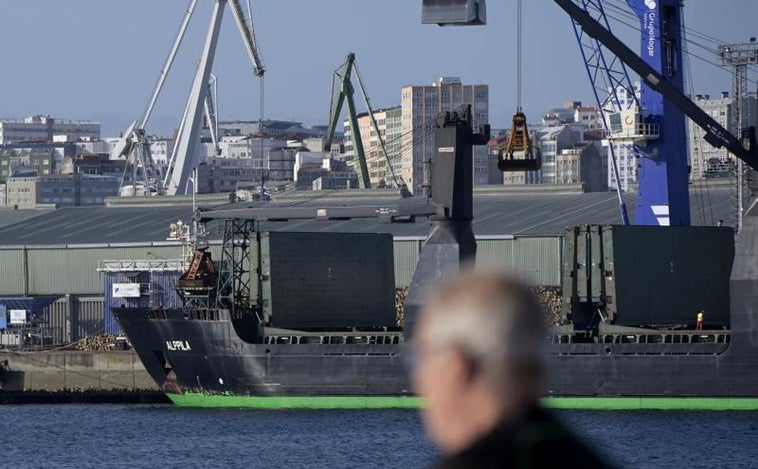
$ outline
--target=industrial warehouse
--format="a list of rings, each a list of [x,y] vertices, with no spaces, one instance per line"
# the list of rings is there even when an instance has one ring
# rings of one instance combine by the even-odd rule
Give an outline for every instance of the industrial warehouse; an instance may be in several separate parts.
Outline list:
[[[107,207],[67,208],[50,211],[21,210],[1,212],[0,239],[1,290],[0,308],[10,313],[8,324],[0,324],[0,344],[5,347],[36,348],[54,347],[79,341],[89,336],[122,333],[108,308],[116,306],[181,306],[181,301],[175,290],[175,282],[187,269],[189,260],[181,242],[170,238],[170,225],[192,222],[191,197],[176,196],[170,200],[142,199],[112,199]],[[501,189],[477,190],[474,197],[474,229],[477,234],[477,266],[509,269],[535,286],[561,287],[563,266],[562,252],[566,227],[584,224],[616,224],[620,221],[616,194],[569,192],[565,186],[554,192],[543,189],[538,192],[514,192]],[[380,219],[372,220],[301,220],[260,222],[256,229],[262,231],[355,233],[390,233],[393,237],[395,286],[400,289],[409,286],[429,224],[426,218],[396,222]],[[338,191],[300,192],[273,196],[274,201],[295,207],[376,204],[397,199],[397,192],[390,190]],[[693,221],[700,225],[733,224],[734,194],[729,186],[711,183],[713,187],[693,186],[691,190]],[[209,222],[208,241],[214,259],[220,259],[222,228]],[[228,202],[228,196],[201,196],[198,204],[215,205]],[[625,202],[632,210],[636,205],[635,195],[625,194]]]

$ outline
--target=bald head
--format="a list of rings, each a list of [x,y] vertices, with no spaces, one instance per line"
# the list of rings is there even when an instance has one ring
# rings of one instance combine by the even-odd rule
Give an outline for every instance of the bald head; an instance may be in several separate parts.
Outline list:
[[[415,389],[424,399],[425,405],[422,411],[428,433],[444,452],[457,452],[487,432],[499,421],[515,418],[533,406],[538,397],[542,366],[542,346],[545,336],[542,313],[535,299],[524,285],[503,274],[495,273],[473,273],[455,279],[440,286],[432,292],[421,314],[414,336],[418,360],[413,375]]]
[[[525,285],[504,274],[503,273],[471,273],[439,286],[430,296],[421,316],[420,332],[424,335],[423,339],[429,346],[437,348],[456,347],[475,365],[475,371],[490,382],[492,386],[501,391],[509,391],[512,386],[536,385],[542,369],[542,348],[546,335],[543,315],[538,302]]]

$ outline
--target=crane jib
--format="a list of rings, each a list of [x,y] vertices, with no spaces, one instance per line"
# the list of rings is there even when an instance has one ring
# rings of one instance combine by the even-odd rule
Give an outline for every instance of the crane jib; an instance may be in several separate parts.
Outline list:
[[[582,29],[585,33],[597,40],[634,71],[639,74],[650,87],[676,106],[695,123],[706,131],[705,140],[712,145],[725,148],[754,169],[758,169],[758,151],[754,143],[755,138],[747,138],[750,148],[746,148],[741,141],[729,132],[714,119],[699,107],[630,49],[604,27],[571,0],[554,0]]]

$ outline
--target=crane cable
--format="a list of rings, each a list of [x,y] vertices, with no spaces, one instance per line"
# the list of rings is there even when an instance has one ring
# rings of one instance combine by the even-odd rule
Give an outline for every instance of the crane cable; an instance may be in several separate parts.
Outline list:
[[[541,162],[539,155],[535,158],[532,144],[529,134],[527,119],[522,110],[522,83],[523,33],[522,22],[523,0],[517,0],[517,8],[516,69],[517,107],[516,112],[513,116],[511,130],[508,135],[505,147],[498,151],[498,169],[503,172],[520,171],[538,171],[541,167]],[[514,152],[524,152],[524,158],[514,159]]]
[[[260,80],[259,85],[259,113],[258,132],[261,138],[263,137],[263,129],[264,109],[265,88],[264,81],[265,69],[261,58],[256,56],[257,60],[261,60],[259,64],[257,61],[255,66],[260,70],[260,74],[256,73],[259,77]],[[249,29],[255,39],[255,34],[253,18],[253,13],[251,1],[247,0],[246,4],[248,11],[248,15]],[[255,49],[257,53],[257,42],[256,40]]]
[[[603,6],[606,11],[606,16],[620,24],[634,31],[639,32],[638,17],[623,6],[624,0],[606,0]],[[699,48],[709,54],[713,54],[716,46],[725,44],[725,42],[714,37],[693,30],[695,36],[700,38],[701,41],[711,42],[711,45],[688,38],[683,40],[689,44]],[[688,56],[696,58],[702,62],[731,74],[733,72],[726,66],[724,66],[705,56],[688,51]],[[748,82],[752,85],[758,84],[758,80],[754,80],[749,78]],[[608,10],[614,10],[616,13],[609,13]],[[752,66],[749,64],[748,69],[753,70]],[[615,6],[613,2],[620,4]]]
[[[517,0],[517,27],[516,32],[517,38],[516,42],[517,56],[517,65],[516,69],[517,77],[517,112],[522,112],[522,19],[523,5],[522,0]]]
[[[692,78],[692,66],[687,50],[687,32],[684,26],[684,13],[681,17],[682,25],[682,64],[686,73],[685,87],[688,87],[690,95],[694,95],[695,84]],[[700,184],[695,187],[695,205],[700,216],[700,221],[703,225],[707,225],[705,213],[705,198],[703,193],[703,189]],[[689,128],[685,128],[685,133],[689,134],[688,129],[692,128],[692,139],[696,141],[700,138],[699,126],[689,126],[690,119],[686,119],[686,123]],[[690,164],[692,165],[697,157],[696,153],[703,154],[699,144],[694,151],[690,155]],[[705,161],[701,161],[702,165],[701,169],[701,177],[705,176]]]

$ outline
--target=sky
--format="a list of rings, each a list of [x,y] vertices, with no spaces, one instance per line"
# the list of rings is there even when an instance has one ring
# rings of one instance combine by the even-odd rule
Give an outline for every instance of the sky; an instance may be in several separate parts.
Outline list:
[[[432,83],[438,76],[458,76],[467,84],[487,83],[490,87],[490,118],[493,128],[506,128],[516,105],[516,0],[490,0],[488,4],[488,24],[483,27],[447,28],[421,24],[421,0],[253,0],[256,33],[268,70],[265,79],[265,118],[298,120],[308,124],[327,124],[333,71],[343,63],[348,52],[353,52],[374,108],[399,105],[402,85]],[[13,119],[40,113],[66,119],[96,120],[103,124],[103,136],[116,135],[143,114],[189,0],[0,0],[4,42],[0,56],[0,117]],[[593,101],[592,92],[568,16],[551,0],[525,0],[524,11],[523,107],[528,116],[538,116],[548,109],[572,100]],[[230,11],[226,11],[214,68],[218,83],[218,112],[221,119],[258,119],[259,86]],[[212,0],[200,0],[186,39],[148,126],[149,133],[166,135],[177,129],[209,22]],[[756,0],[685,0],[685,19],[690,31],[710,35],[726,43],[745,42],[751,36],[758,36],[758,26],[755,22]],[[693,92],[714,95],[731,88],[731,74],[693,58]],[[638,50],[638,34],[622,24],[613,29],[633,49]],[[708,55],[704,50],[692,48],[700,56]],[[616,5],[620,0],[605,0]]]

